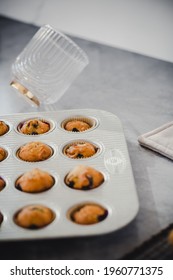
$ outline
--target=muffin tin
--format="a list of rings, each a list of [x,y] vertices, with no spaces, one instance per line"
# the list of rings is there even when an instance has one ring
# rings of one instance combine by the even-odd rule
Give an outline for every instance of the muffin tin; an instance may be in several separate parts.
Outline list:
[[[4,148],[8,154],[5,160],[0,163],[0,176],[5,180],[6,184],[5,188],[0,191],[0,211],[3,216],[3,220],[0,226],[0,240],[9,240],[60,237],[84,236],[101,234],[113,231],[119,229],[127,224],[136,216],[139,206],[133,175],[125,139],[120,120],[114,115],[106,111],[88,109],[82,110],[53,111],[49,112],[41,112],[1,116],[0,119],[9,125],[9,132],[0,137],[0,147]],[[53,222],[44,228],[33,230],[20,227],[14,222],[15,215],[19,210],[28,205],[37,205],[44,205],[52,210],[55,215]],[[65,184],[64,179],[70,170],[81,164],[95,168],[103,174],[105,180],[100,186],[95,189],[84,191],[72,189]],[[51,189],[41,193],[28,193],[22,192],[15,188],[15,183],[18,177],[30,170],[37,168],[46,171],[54,177],[55,183]],[[74,223],[70,218],[73,210],[85,204],[99,205],[107,210],[107,215],[105,219],[98,223],[90,225],[82,225]],[[50,146],[53,150],[53,154],[49,159],[38,162],[30,162],[22,161],[16,154],[19,148],[25,144],[33,141],[41,142]],[[70,143],[87,142],[92,143],[99,149],[95,155],[88,158],[75,159],[69,158],[63,153],[65,147]],[[23,121],[34,118],[41,119],[49,122],[51,128],[49,132],[38,135],[27,135],[20,133],[19,126]],[[93,124],[91,128],[82,132],[69,132],[64,129],[64,124],[69,119],[74,119],[81,120],[87,120]]]

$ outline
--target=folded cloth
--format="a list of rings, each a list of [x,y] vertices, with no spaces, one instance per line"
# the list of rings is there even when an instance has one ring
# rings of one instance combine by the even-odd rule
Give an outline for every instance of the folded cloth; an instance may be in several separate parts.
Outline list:
[[[139,136],[138,140],[141,145],[153,150],[173,160],[173,122],[170,122],[158,128],[140,136]]]

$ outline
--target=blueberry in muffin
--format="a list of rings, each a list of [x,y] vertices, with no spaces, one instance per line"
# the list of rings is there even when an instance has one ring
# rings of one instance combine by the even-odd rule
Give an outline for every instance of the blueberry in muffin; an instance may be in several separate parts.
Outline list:
[[[77,132],[82,132],[91,128],[91,127],[87,122],[79,120],[72,120],[70,121],[69,121],[65,124],[64,129],[68,131]]]
[[[72,221],[73,221],[78,224],[84,225],[88,225],[97,223],[102,221],[107,217],[108,213],[108,211],[102,207],[98,205],[92,204],[87,204],[82,206],[77,208],[77,209],[72,212],[71,217]]]
[[[36,193],[45,191],[51,188],[54,184],[54,179],[48,172],[40,170],[41,169],[36,168],[32,170],[25,173],[17,179],[16,183],[15,184],[16,188],[24,192],[32,193]]]
[[[87,142],[83,142],[79,143],[74,143],[68,146],[64,151],[66,155],[70,158],[76,159],[83,158],[91,157],[92,156],[97,152],[97,148],[92,144]]]
[[[0,136],[1,136],[8,132],[9,128],[7,124],[6,124],[2,121],[0,121]]]
[[[24,228],[33,229],[37,229],[42,228],[46,226],[51,223],[54,219],[54,214],[51,209],[48,208],[42,205],[29,205],[31,206],[27,206],[18,211],[14,217],[14,220],[17,225]]]
[[[0,192],[3,188],[4,190],[4,188],[6,184],[2,177],[0,175]]]
[[[19,131],[24,134],[30,135],[34,135],[43,134],[49,131],[50,130],[50,126],[49,123],[46,122],[38,119],[30,119],[32,120],[28,120],[24,122],[21,126],[21,128],[19,124]]]
[[[4,160],[7,156],[7,152],[1,147],[0,148],[0,162]]]
[[[82,165],[79,165],[69,172],[65,178],[65,184],[71,188],[72,188],[80,190],[88,190],[96,188],[102,184],[104,180],[102,173],[91,167]]]
[[[25,161],[34,162],[43,161],[51,157],[52,153],[52,149],[47,145],[41,142],[30,142],[21,147],[20,148],[17,153],[18,157],[23,160]]]

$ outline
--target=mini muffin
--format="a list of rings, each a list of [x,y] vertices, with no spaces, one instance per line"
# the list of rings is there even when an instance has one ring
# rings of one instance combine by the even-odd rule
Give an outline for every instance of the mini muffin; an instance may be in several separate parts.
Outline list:
[[[6,124],[2,121],[0,121],[0,136],[1,136],[8,132],[9,128],[7,124]]]
[[[77,132],[82,132],[89,129],[90,128],[92,127],[87,123],[83,121],[77,120],[72,120],[70,121],[69,121],[65,124],[64,129],[68,131]]]
[[[47,172],[41,170],[37,168],[23,174],[22,176],[18,178],[15,185],[17,189],[22,190],[20,191],[31,193],[35,193],[42,192],[51,188],[54,184],[54,180],[52,176]]]
[[[104,179],[102,173],[101,173],[95,169],[94,168],[82,165],[79,165],[69,172],[65,179],[65,181],[66,185],[72,188],[80,190],[89,190],[95,188],[96,188],[103,183]]]
[[[107,210],[102,207],[98,205],[91,204],[87,204],[78,208],[72,212],[71,217],[74,222],[78,224],[87,225],[94,224],[100,222],[106,218],[108,213]]]
[[[6,158],[7,154],[5,150],[1,147],[0,148],[0,162],[4,160]]]
[[[84,143],[74,143],[68,146],[64,151],[66,155],[70,158],[76,159],[79,158],[85,158],[93,156],[97,151],[97,149],[93,144],[86,142]]]
[[[26,144],[19,149],[17,153],[19,158],[25,161],[34,162],[43,161],[51,157],[52,153],[52,149],[47,145],[41,142],[31,142]]]
[[[4,188],[6,184],[2,177],[0,177],[0,191]]]
[[[29,120],[25,122],[24,123],[20,129],[20,132],[24,133],[22,134],[34,135],[43,134],[49,131],[50,129],[50,125],[47,123],[41,120],[36,119],[33,119]]]
[[[0,211],[0,226],[3,220],[3,217]]]
[[[54,219],[54,214],[51,209],[41,205],[31,205],[23,208],[15,215],[14,220],[17,225],[24,228],[33,229],[38,229],[46,226],[51,223]]]

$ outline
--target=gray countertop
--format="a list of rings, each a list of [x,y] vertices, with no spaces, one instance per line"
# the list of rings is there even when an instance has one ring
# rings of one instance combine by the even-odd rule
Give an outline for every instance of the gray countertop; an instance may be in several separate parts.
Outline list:
[[[59,110],[80,108],[90,108],[106,110],[115,114],[121,119],[124,129],[136,184],[140,207],[138,215],[129,225],[118,231],[105,235],[90,237],[18,242],[1,242],[0,247],[3,259],[54,259],[118,259],[164,228],[173,222],[173,183],[172,161],[140,146],[137,141],[138,136],[172,120],[173,110],[173,64],[122,50],[102,45],[77,38],[73,38],[88,54],[90,61],[89,65],[59,101],[50,109]],[[9,86],[11,65],[15,58],[19,54],[38,28],[34,26],[0,17],[0,81],[1,87],[0,102],[1,106],[0,115],[24,112],[31,112],[35,110],[27,105],[23,99],[18,97]],[[45,110],[51,108],[41,108],[38,110]]]

